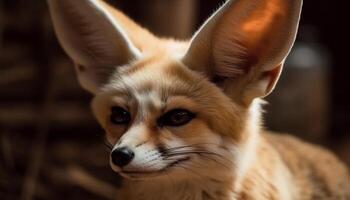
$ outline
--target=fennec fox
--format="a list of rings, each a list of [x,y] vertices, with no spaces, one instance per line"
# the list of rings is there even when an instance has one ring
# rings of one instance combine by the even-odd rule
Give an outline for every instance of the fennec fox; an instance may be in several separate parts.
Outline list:
[[[132,200],[266,200],[350,199],[350,180],[346,167],[329,152],[286,135],[275,135],[267,133],[261,128],[260,113],[261,98],[266,96],[273,90],[281,72],[284,61],[295,40],[302,4],[302,0],[229,0],[196,32],[190,41],[180,41],[158,38],[134,22],[119,11],[99,0],[48,0],[55,31],[63,48],[75,64],[77,75],[82,87],[94,94],[92,107],[97,120],[105,130],[107,139],[112,146],[110,160],[111,168],[125,178],[117,199]]]

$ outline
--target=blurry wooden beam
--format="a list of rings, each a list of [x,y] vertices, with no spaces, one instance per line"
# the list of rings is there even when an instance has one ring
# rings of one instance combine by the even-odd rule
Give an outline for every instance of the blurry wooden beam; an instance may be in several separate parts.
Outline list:
[[[65,171],[70,178],[72,182],[88,191],[92,192],[93,193],[106,198],[107,199],[115,200],[117,196],[117,190],[114,186],[95,177],[90,174],[82,168],[76,165],[72,165],[66,168],[68,169]]]
[[[31,150],[30,159],[27,165],[26,173],[24,179],[22,187],[21,195],[20,200],[32,200],[37,192],[37,181],[40,171],[42,164],[43,158],[45,154],[45,150],[48,136],[49,132],[50,120],[52,108],[57,91],[58,84],[57,80],[53,76],[53,70],[49,68],[47,74],[47,87],[45,87],[45,93],[42,104],[38,110],[37,119],[35,124],[37,128],[37,135],[35,139],[34,144]]]
[[[15,164],[14,159],[13,151],[12,146],[13,146],[8,136],[8,133],[3,131],[2,131],[0,135],[0,149],[3,159],[3,164],[5,168],[13,168]],[[1,172],[1,168],[0,170]]]
[[[35,66],[34,66],[29,62],[27,63],[19,64],[21,65],[11,67],[4,70],[0,69],[0,85],[4,85],[11,84],[22,81],[27,81],[31,79],[32,79],[35,74]],[[1,51],[1,46],[0,49]]]
[[[52,105],[49,112],[50,112],[49,120],[50,123],[65,124],[86,124],[86,122],[90,122],[94,121],[91,113],[89,109],[83,105],[80,105],[79,102],[72,102],[70,103],[64,103]],[[15,103],[17,104],[2,104],[0,107],[0,121],[8,126],[13,126],[11,125],[17,126],[20,124],[33,124],[41,118],[41,113],[37,111],[41,109],[30,104],[24,104],[26,103],[21,104]]]
[[[190,37],[195,27],[197,16],[197,0],[166,0],[168,1],[160,0],[148,0],[147,3],[145,2],[142,3],[142,11],[144,12],[142,17],[147,25],[147,29],[148,28],[160,36],[173,37],[180,39],[186,39]]]
[[[78,186],[86,191],[106,199],[115,200],[117,196],[117,188],[113,185],[109,183],[99,179],[91,174],[85,169],[73,164],[63,168],[55,166],[49,166],[43,169],[44,175],[48,176],[49,179],[55,180],[55,182],[59,182],[61,184],[70,185],[74,185]]]
[[[4,12],[3,5],[3,1],[0,1],[0,52],[4,51],[2,50],[3,46],[3,35],[4,19],[6,17],[2,16],[5,14],[3,14]]]

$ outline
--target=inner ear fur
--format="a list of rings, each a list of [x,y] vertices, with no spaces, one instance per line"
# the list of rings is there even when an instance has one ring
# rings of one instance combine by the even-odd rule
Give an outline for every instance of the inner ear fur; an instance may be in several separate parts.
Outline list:
[[[302,0],[230,0],[225,3],[200,29],[191,40],[190,46],[182,61],[192,69],[206,74],[210,79],[219,80],[224,83],[219,84],[227,88],[231,87],[239,91],[240,98],[248,103],[255,98],[268,95],[273,89],[279,77],[284,61],[290,50],[295,40],[301,10]],[[229,83],[235,85],[229,87]]]
[[[132,61],[142,56],[142,52],[147,49],[144,41],[151,43],[155,43],[156,38],[146,30],[136,24],[122,13],[101,0],[47,0],[55,31],[61,45],[65,51],[75,64],[79,81],[83,88],[95,94],[99,89],[109,78],[111,74],[115,72],[116,68],[128,65]]]

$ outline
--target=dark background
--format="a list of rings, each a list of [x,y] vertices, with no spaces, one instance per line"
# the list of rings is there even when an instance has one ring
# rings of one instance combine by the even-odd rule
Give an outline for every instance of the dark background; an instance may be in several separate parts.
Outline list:
[[[108,167],[108,152],[104,145],[103,132],[92,117],[89,105],[90,95],[82,90],[77,83],[71,63],[59,46],[53,32],[45,1],[11,0],[0,0],[0,199],[98,199],[112,199],[114,192],[114,186],[118,184],[118,177]],[[298,40],[284,71],[279,84],[275,91],[267,100],[271,103],[266,106],[266,126],[272,130],[292,133],[308,141],[322,145],[331,149],[350,165],[350,98],[349,69],[348,64],[349,56],[350,34],[346,1],[331,1],[321,0],[317,1],[305,0]],[[221,4],[223,0],[127,0],[108,0],[138,22],[160,36],[173,36],[180,39],[188,38],[211,13]]]

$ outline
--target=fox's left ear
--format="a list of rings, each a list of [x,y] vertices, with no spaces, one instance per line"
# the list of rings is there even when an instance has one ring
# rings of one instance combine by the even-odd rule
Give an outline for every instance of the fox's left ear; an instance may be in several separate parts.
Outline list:
[[[202,26],[192,39],[190,47],[182,60],[184,64],[192,69],[206,74],[210,79],[214,80],[223,88],[226,93],[233,93],[234,97],[237,98],[244,103],[249,104],[254,98],[266,96],[272,91],[278,79],[285,59],[294,43],[298,26],[302,4],[302,0],[229,0]]]

